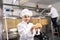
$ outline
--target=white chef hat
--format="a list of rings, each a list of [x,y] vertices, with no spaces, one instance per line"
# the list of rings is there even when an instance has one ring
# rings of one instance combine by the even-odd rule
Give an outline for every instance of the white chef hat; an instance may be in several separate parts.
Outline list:
[[[48,5],[48,8],[52,7],[52,5]]]
[[[27,9],[23,9],[20,15],[20,17],[24,17],[22,16],[27,15],[32,16],[33,15],[32,11],[31,11]]]

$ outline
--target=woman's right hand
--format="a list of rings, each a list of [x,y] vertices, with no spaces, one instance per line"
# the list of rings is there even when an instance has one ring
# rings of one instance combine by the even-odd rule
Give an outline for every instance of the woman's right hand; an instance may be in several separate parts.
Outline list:
[[[34,28],[35,28],[35,24],[30,30],[32,33]]]

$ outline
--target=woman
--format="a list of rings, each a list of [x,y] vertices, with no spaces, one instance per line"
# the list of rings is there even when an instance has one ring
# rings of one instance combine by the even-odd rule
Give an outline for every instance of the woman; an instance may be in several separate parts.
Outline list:
[[[28,10],[29,9],[24,9],[24,11],[23,9],[21,13],[22,21],[22,22],[17,25],[18,29],[18,32],[20,36],[20,40],[34,40],[35,31],[34,33],[33,28],[34,27],[32,23],[28,22],[30,21],[30,17],[32,16],[32,11]]]

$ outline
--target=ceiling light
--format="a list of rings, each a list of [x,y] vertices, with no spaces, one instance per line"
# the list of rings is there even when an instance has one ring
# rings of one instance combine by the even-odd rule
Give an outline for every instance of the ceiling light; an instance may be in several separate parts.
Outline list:
[[[18,0],[13,0],[13,4],[14,3]]]
[[[21,5],[29,1],[30,0],[20,0],[20,5]]]

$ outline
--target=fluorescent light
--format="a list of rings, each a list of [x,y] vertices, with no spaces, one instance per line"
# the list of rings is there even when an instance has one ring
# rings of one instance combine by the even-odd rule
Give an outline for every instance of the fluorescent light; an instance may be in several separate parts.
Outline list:
[[[13,0],[14,4],[17,0]]]
[[[10,29],[9,31],[17,31],[17,28],[12,28],[14,29]]]
[[[20,5],[25,3],[29,1],[30,0],[20,0]]]

